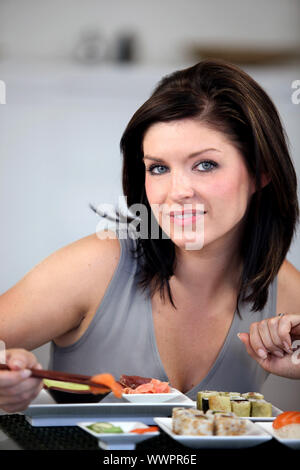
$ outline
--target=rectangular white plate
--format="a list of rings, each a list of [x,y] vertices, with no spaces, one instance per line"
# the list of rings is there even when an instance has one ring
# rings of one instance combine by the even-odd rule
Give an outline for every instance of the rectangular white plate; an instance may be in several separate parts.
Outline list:
[[[277,436],[276,435],[273,429],[272,424],[273,423],[266,422],[262,422],[257,424],[263,429],[268,432],[276,439],[281,443],[291,448],[300,450],[300,439],[284,439]]]
[[[51,398],[47,404],[44,394],[42,403],[37,399],[23,413],[29,423],[33,426],[73,426],[82,421],[103,421],[112,419],[122,421],[141,421],[147,424],[154,424],[154,416],[171,416],[173,407],[195,407],[195,402],[191,400],[186,396],[182,394],[178,395],[177,398],[167,402],[150,404],[138,403],[131,403],[127,402],[123,399],[117,399],[111,394],[99,403],[75,404],[55,404]]]
[[[159,435],[159,431],[156,431],[143,434],[138,434],[130,433],[130,431],[136,428],[147,428],[148,426],[141,422],[133,421],[116,421],[111,419],[108,421],[116,426],[120,426],[124,433],[120,434],[97,433],[87,427],[87,426],[95,422],[84,422],[76,423],[79,427],[90,434],[94,437],[98,439],[98,443],[99,447],[105,450],[131,450],[135,449],[137,443],[141,442],[145,440]]]
[[[277,416],[282,413],[282,410],[281,410],[273,405],[272,406],[272,417],[253,417],[245,418],[254,422],[258,422],[264,421],[268,422],[268,421],[272,422],[275,418]]]
[[[154,420],[156,424],[172,438],[181,444],[188,447],[195,448],[212,448],[219,449],[223,448],[230,449],[246,448],[256,446],[272,439],[272,436],[265,430],[261,428],[255,423],[254,423],[248,419],[248,434],[239,436],[196,436],[178,435],[172,432],[172,418],[156,417]]]

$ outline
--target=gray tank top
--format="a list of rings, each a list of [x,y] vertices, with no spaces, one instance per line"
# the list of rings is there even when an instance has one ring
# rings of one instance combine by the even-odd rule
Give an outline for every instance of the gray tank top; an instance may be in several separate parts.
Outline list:
[[[132,238],[123,239],[119,237],[121,248],[120,258],[116,269],[103,298],[88,328],[78,341],[68,347],[59,347],[52,341],[49,368],[56,370],[91,375],[108,372],[114,375],[117,380],[121,374],[134,375],[156,378],[163,381],[168,381],[158,350],[156,342],[153,321],[151,299],[148,291],[144,293],[137,284],[140,267],[138,260],[132,256],[131,250],[135,247],[136,242]],[[251,391],[259,391],[268,375],[247,353],[244,346],[237,336],[237,332],[249,332],[250,323],[275,315],[276,310],[277,276],[270,286],[268,300],[263,310],[259,312],[250,312],[250,303],[240,302],[240,317],[236,312],[224,343],[211,369],[202,381],[185,394],[195,401],[198,390],[216,390],[246,392]]]

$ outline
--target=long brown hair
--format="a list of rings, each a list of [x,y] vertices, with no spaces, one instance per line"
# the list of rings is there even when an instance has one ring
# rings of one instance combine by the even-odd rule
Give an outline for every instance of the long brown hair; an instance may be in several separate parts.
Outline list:
[[[136,112],[128,124],[121,139],[120,145],[123,156],[123,189],[129,207],[137,203],[143,203],[151,211],[145,192],[145,169],[143,161],[143,139],[146,131],[153,123],[193,118],[228,136],[233,144],[240,150],[244,158],[249,172],[255,177],[256,189],[248,207],[240,251],[243,259],[243,268],[237,302],[238,310],[239,300],[252,302],[252,311],[262,310],[267,301],[269,284],[273,281],[287,254],[295,232],[299,216],[296,175],[289,152],[286,135],[277,111],[271,99],[255,80],[237,66],[218,60],[205,60],[189,68],[172,73],[161,80],[150,97]],[[140,285],[145,288],[152,282],[154,286],[152,293],[159,288],[162,298],[166,287],[171,303],[174,305],[168,279],[173,275],[176,261],[174,243],[169,239],[149,239],[138,239],[138,252],[143,256],[142,273]],[[269,183],[262,188],[261,179],[263,172],[268,175]],[[150,223],[155,223],[153,216]]]

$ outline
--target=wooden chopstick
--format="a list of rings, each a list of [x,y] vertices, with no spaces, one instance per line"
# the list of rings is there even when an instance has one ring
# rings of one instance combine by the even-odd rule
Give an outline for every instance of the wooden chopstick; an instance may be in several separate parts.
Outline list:
[[[92,377],[87,375],[75,374],[64,372],[55,371],[39,369],[32,368],[30,370],[32,374],[32,377],[41,378],[60,381],[74,383],[91,386],[97,388],[97,387],[102,388],[106,388],[109,393],[110,389],[106,385],[97,383],[91,380]],[[5,364],[0,364],[0,370],[12,370]]]

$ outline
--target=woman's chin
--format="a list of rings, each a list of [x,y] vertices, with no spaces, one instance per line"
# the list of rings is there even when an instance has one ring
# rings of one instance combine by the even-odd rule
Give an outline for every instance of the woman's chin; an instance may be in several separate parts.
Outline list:
[[[204,240],[203,236],[199,236],[199,234],[192,233],[179,237],[173,236],[171,235],[170,237],[174,244],[179,248],[187,251],[200,250],[203,248],[204,244]]]

